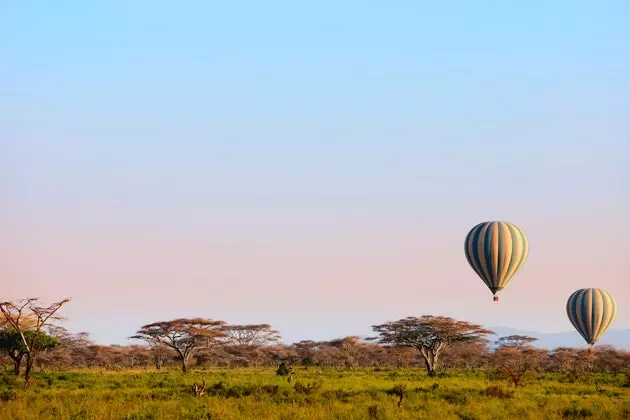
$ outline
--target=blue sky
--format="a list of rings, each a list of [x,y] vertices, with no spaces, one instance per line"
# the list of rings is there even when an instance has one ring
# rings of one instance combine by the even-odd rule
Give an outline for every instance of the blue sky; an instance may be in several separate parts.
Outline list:
[[[630,133],[630,8],[626,2],[354,2],[145,2],[56,2],[6,1],[0,3],[0,187],[5,198],[0,223],[5,260],[3,287],[10,299],[36,293],[53,300],[59,294],[74,296],[67,327],[90,331],[98,341],[120,341],[142,323],[171,316],[200,315],[240,322],[272,322],[290,340],[348,335],[391,317],[438,311],[484,323],[553,331],[571,329],[563,312],[564,299],[578,287],[609,287],[621,306],[630,304],[629,267],[626,262]],[[481,283],[465,264],[462,247],[464,235],[477,221],[510,219],[524,228],[532,244],[529,263],[510,289],[513,304],[498,315]],[[621,310],[616,327],[630,328],[630,316]],[[540,312],[533,316],[526,311],[540,296]],[[448,304],[434,299],[449,294]]]

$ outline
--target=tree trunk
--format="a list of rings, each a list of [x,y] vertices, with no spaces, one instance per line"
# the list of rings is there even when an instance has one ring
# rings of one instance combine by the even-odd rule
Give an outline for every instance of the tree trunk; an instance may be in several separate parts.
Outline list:
[[[435,375],[436,361],[436,356],[432,350],[430,349],[425,348],[421,348],[420,350],[424,360],[427,373],[430,377]]]
[[[13,360],[14,364],[14,368],[13,371],[14,375],[18,375],[20,374],[21,362],[21,355],[20,357]]]
[[[435,376],[438,364],[439,356],[446,345],[443,343],[438,343],[437,345],[429,347],[421,347],[420,351],[424,359],[427,372],[429,376]]]
[[[430,362],[428,358],[425,358],[425,366],[428,376],[433,376],[435,375],[435,371],[434,367]]]
[[[159,356],[155,356],[154,359],[154,364],[157,370],[161,369],[163,363],[161,357]]]
[[[25,384],[26,386],[30,385],[32,366],[33,368],[34,359],[33,355],[29,353],[29,354],[25,355],[27,356],[26,362],[25,373],[24,377],[25,379]]]
[[[14,365],[13,369],[13,373],[16,375],[20,374],[21,367],[21,363],[24,355],[24,353],[19,352],[15,352],[13,353],[9,353],[9,357],[13,360]]]

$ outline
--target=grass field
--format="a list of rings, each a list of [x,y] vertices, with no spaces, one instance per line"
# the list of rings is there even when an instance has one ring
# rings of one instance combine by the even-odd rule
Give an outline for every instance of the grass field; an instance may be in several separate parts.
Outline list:
[[[314,367],[307,371],[299,369],[293,381],[289,383],[286,377],[278,377],[272,368],[196,370],[185,375],[175,371],[132,371],[118,372],[80,371],[41,373],[35,375],[36,383],[29,389],[24,391],[21,379],[9,374],[0,375],[0,419],[159,419],[164,418],[195,419],[416,419],[559,419],[567,418],[630,419],[630,390],[623,376],[591,376],[577,380],[568,376],[544,374],[532,376],[525,386],[516,390],[503,380],[486,373],[446,372],[437,377],[428,377],[422,370],[320,370]],[[206,382],[207,394],[200,396],[193,395],[192,384]],[[402,407],[398,408],[399,397],[395,391],[402,387],[406,390]]]

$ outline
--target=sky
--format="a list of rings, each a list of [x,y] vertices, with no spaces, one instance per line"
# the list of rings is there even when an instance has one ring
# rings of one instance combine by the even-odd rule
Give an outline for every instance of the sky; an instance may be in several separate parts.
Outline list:
[[[371,325],[408,316],[444,315],[483,324],[549,332],[573,330],[564,310],[569,295],[578,288],[601,287],[613,293],[620,308],[613,329],[630,328],[630,220],[630,6],[627,1],[433,2],[320,1],[304,2],[27,1],[2,0],[0,12],[0,299],[40,296],[43,303],[73,297],[63,309],[63,326],[74,332],[87,331],[98,344],[124,343],[144,323],[198,315],[233,323],[268,323],[279,330],[287,343],[369,333]],[[530,242],[529,260],[504,291],[498,304],[464,259],[463,238],[477,222],[505,219],[522,227]]]

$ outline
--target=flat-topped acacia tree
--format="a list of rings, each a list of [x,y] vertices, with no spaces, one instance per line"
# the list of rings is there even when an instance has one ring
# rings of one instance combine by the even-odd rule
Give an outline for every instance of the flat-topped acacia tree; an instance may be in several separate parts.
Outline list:
[[[447,347],[456,342],[483,342],[488,340],[484,337],[495,333],[479,325],[442,316],[425,315],[420,317],[409,317],[396,321],[392,321],[379,325],[372,326],[373,330],[380,335],[368,339],[383,345],[393,347],[410,347],[419,350],[423,357],[428,375],[434,375],[438,366],[439,356]]]
[[[234,345],[242,345],[255,347],[270,346],[281,344],[281,337],[279,331],[272,329],[271,325],[267,324],[255,324],[253,325],[225,325],[220,329],[225,332],[226,336],[220,339],[221,342]]]
[[[169,321],[162,321],[149,324],[143,326],[130,338],[144,340],[156,350],[161,345],[165,345],[175,350],[181,363],[183,373],[188,371],[188,362],[195,352],[201,348],[210,347],[218,338],[225,337],[226,333],[221,330],[225,323],[224,321],[215,320],[203,318],[182,318]]]

